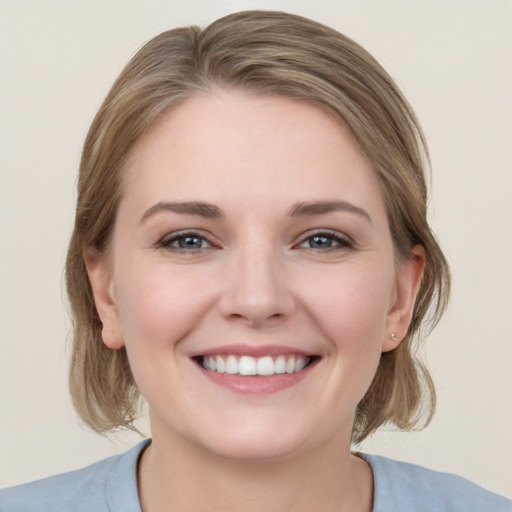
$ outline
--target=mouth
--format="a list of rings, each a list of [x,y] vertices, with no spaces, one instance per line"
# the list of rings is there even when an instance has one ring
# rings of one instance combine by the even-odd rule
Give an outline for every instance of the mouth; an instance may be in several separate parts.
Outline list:
[[[260,357],[255,357],[247,355],[225,354],[219,354],[217,355],[201,355],[193,358],[204,370],[218,374],[246,376],[271,377],[279,375],[290,375],[299,373],[303,371],[320,359],[319,356],[306,356],[298,354],[293,354],[267,355]]]
[[[270,395],[295,386],[307,378],[322,359],[320,355],[309,353],[292,347],[279,345],[270,345],[262,346],[233,344],[221,346],[194,353],[189,356],[203,375],[211,382],[232,392],[253,395]]]

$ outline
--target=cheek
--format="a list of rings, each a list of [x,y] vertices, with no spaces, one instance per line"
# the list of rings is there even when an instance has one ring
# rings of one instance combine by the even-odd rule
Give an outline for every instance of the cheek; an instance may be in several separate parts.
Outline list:
[[[125,262],[119,272],[117,292],[121,299],[119,303],[121,326],[130,365],[137,387],[151,407],[158,407],[158,403],[163,400],[172,408],[176,397],[170,390],[178,389],[185,378],[183,367],[178,364],[180,351],[185,345],[181,343],[197,327],[198,323],[206,314],[213,300],[211,296],[211,286],[205,286],[204,277],[186,268],[170,270],[168,265],[158,263],[154,265],[129,265]]]
[[[394,269],[386,271],[386,267],[378,266],[360,266],[346,265],[331,271],[329,276],[318,276],[317,285],[309,303],[310,316],[316,319],[316,324],[322,329],[324,338],[329,345],[327,350],[332,351],[333,356],[330,360],[333,369],[330,380],[332,389],[339,390],[331,396],[344,397],[344,399],[336,398],[334,404],[330,404],[331,408],[343,411],[348,409],[353,411],[368,389],[377,369],[382,351],[382,343],[386,336],[387,319],[393,287]]]
[[[120,297],[119,307],[123,333],[126,345],[141,344],[147,347],[165,345],[174,346],[196,326],[199,318],[213,300],[207,276],[196,270],[191,273],[190,268],[172,269],[164,263],[157,263],[153,265],[146,265],[142,268],[125,266],[119,274],[118,296]]]
[[[309,288],[309,294],[302,294],[307,300],[308,307],[327,337],[337,345],[346,345],[356,351],[374,345],[380,347],[385,330],[393,286],[393,273],[380,266],[364,266],[349,265],[341,266],[329,272],[317,275],[314,289]]]
[[[347,421],[347,410],[352,415],[371,384],[380,360],[383,339],[386,335],[386,323],[393,286],[393,270],[387,271],[381,266],[367,265],[363,266],[348,264],[333,267],[327,272],[316,272],[315,286],[302,282],[302,295],[309,319],[314,319],[315,327],[321,330],[324,343],[326,371],[323,376],[325,393],[314,399],[331,411],[337,425]]]

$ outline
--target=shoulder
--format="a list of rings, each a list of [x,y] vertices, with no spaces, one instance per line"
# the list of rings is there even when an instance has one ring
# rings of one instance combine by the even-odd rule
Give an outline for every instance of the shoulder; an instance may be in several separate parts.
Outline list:
[[[0,512],[61,512],[73,510],[75,512],[98,512],[120,510],[124,512],[140,512],[140,508],[137,491],[136,468],[139,455],[150,442],[146,440],[120,455],[115,455],[81,469],[53,476],[32,482],[0,490]]]
[[[384,457],[369,455],[361,455],[372,467],[375,483],[374,512],[408,512],[412,510],[416,512],[512,512],[512,501],[502,496],[493,493],[484,489],[464,478],[452,474],[435,471],[413,464],[397,461]]]

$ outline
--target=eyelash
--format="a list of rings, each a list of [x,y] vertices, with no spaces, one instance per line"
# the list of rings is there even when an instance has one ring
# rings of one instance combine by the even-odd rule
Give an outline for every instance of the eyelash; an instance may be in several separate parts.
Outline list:
[[[321,230],[310,233],[306,233],[295,247],[303,248],[314,251],[323,252],[333,251],[341,249],[352,249],[354,246],[353,242],[347,237],[337,232],[328,230]],[[188,232],[181,232],[168,235],[160,240],[157,245],[161,248],[189,254],[193,253],[197,253],[216,246],[212,243],[204,236],[197,232],[192,231]],[[334,242],[331,247],[303,247],[303,244],[316,238]],[[197,239],[201,241],[201,247],[188,248],[172,245],[188,238],[191,239]],[[204,242],[208,245],[203,246]]]
[[[302,240],[298,245],[300,247],[305,243],[314,239],[315,238],[322,238],[330,240],[334,242],[334,246],[323,248],[303,247],[306,249],[324,252],[342,249],[350,249],[354,248],[354,243],[347,237],[337,232],[328,230],[321,230],[311,233],[306,233]]]
[[[167,235],[161,239],[158,243],[158,247],[178,252],[187,253],[197,253],[204,250],[215,246],[204,236],[196,232],[191,231],[189,232],[183,232],[175,233],[171,235]],[[199,239],[202,243],[206,242],[207,246],[205,247],[188,248],[176,246],[171,245],[177,243],[181,240],[188,239],[186,238],[195,239]]]

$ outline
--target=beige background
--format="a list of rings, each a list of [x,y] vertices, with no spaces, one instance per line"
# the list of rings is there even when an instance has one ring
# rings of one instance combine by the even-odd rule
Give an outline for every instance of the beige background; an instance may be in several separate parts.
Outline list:
[[[81,429],[71,408],[66,387],[67,330],[68,326],[61,274],[74,208],[74,183],[82,141],[96,110],[121,67],[145,40],[172,26],[194,23],[204,24],[223,14],[245,8],[280,9],[306,15],[333,26],[369,48],[395,78],[416,109],[430,142],[434,171],[434,191],[430,217],[454,270],[454,294],[448,314],[428,342],[427,355],[439,392],[438,414],[429,429],[419,434],[384,433],[365,443],[362,450],[383,454],[463,475],[497,492],[512,495],[511,392],[512,340],[510,322],[512,315],[512,170],[511,166],[512,82],[512,3],[508,1],[372,0],[243,1],[223,0],[68,1],[0,0],[0,231],[0,485],[8,485],[81,466],[115,452],[122,451],[139,439],[129,434],[110,441]]]

